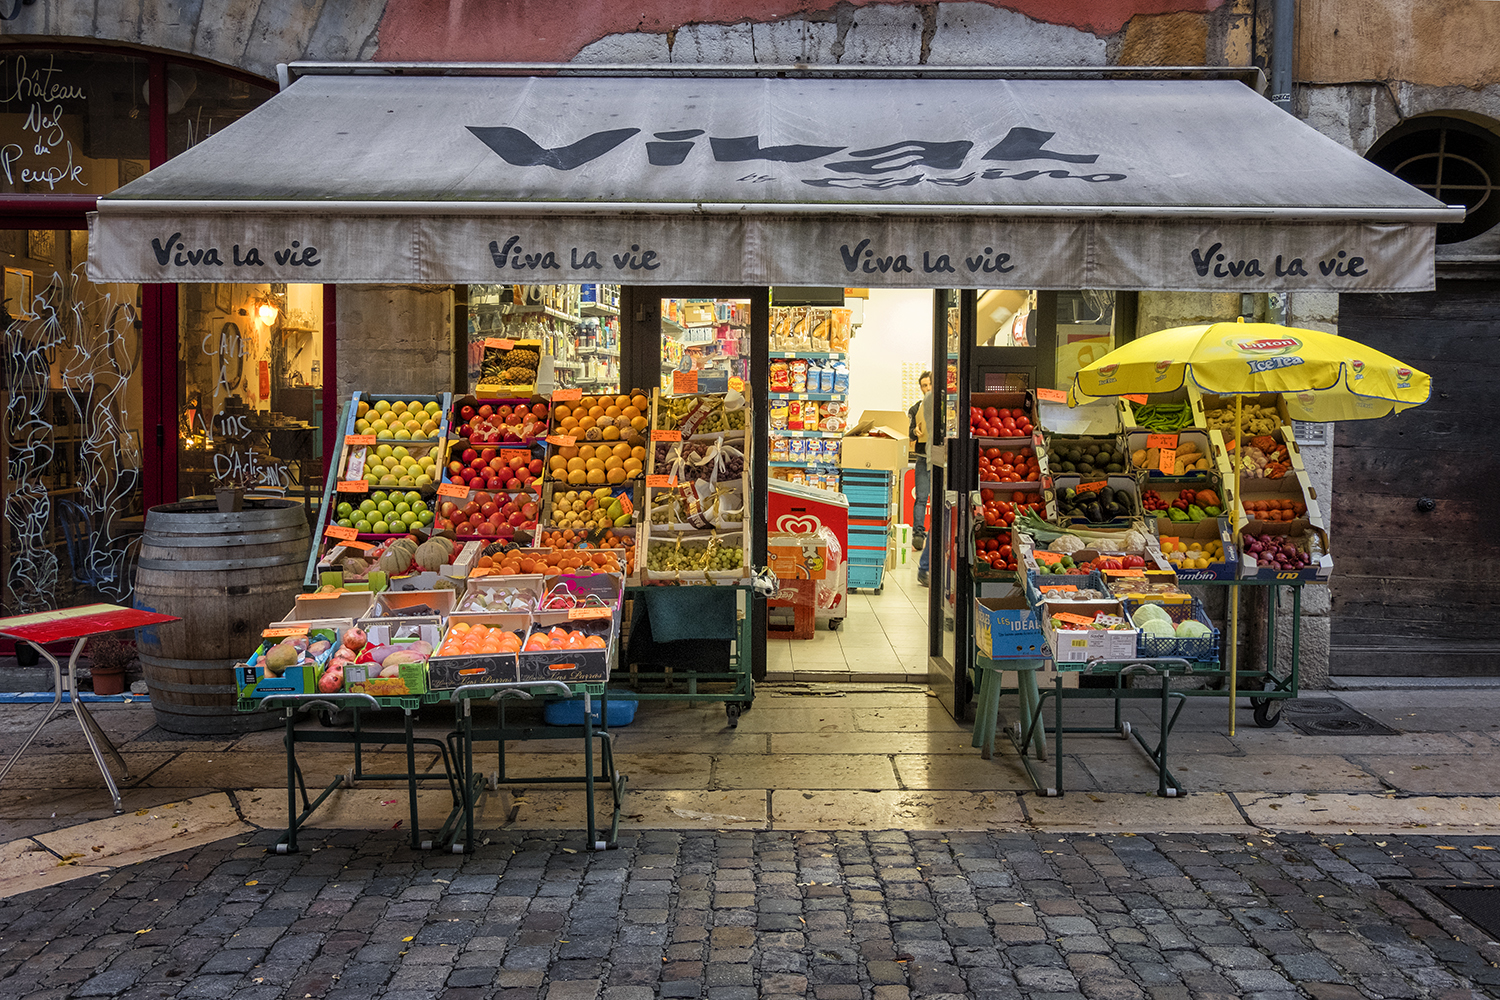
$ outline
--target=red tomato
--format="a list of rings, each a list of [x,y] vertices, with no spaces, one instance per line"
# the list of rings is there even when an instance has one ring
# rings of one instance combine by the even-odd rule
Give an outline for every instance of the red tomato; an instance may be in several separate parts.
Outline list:
[[[1013,525],[1016,518],[1015,512],[1006,512],[1003,516],[1006,526]]]
[[[997,526],[999,522],[996,516],[993,512],[987,510],[984,515],[987,526]]]
[[[994,406],[984,408],[983,414],[985,418],[992,420],[996,418],[998,414],[998,411]]]

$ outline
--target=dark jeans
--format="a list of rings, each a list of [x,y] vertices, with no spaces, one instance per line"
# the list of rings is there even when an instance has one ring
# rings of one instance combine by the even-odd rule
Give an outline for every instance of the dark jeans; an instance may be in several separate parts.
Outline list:
[[[925,537],[924,516],[930,490],[930,472],[925,455],[920,455],[916,457],[914,489],[914,501],[912,514],[913,538]]]

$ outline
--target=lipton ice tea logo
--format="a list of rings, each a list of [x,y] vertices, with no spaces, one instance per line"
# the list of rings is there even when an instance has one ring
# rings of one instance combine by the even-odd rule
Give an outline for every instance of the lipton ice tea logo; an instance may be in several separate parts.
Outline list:
[[[1411,387],[1411,383],[1413,372],[1411,369],[1404,367],[1396,367],[1395,372],[1398,389],[1407,389]]]
[[[1353,380],[1358,381],[1364,379],[1364,371],[1365,365],[1363,361],[1359,359],[1350,359],[1350,367],[1353,374]]]
[[[1303,359],[1289,353],[1301,347],[1301,340],[1291,337],[1251,339],[1228,338],[1225,342],[1226,347],[1247,358],[1249,370],[1254,374],[1304,364]]]
[[[1115,381],[1115,377],[1118,371],[1118,364],[1111,364],[1097,368],[1097,373],[1100,384],[1109,384]]]
[[[1173,366],[1173,362],[1169,360],[1161,360],[1156,363],[1154,367],[1156,375],[1155,380],[1159,382],[1167,377]]]

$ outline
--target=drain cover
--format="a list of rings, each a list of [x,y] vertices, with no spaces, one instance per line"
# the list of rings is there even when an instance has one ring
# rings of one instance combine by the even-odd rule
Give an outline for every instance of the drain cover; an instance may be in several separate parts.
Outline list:
[[[1482,929],[1492,937],[1500,939],[1500,888],[1492,884],[1453,884],[1442,886],[1426,885],[1427,889],[1445,904]]]
[[[1342,702],[1331,698],[1320,698],[1318,699],[1293,699],[1285,702],[1283,710],[1289,714],[1302,715],[1334,715],[1346,713],[1352,710]]]
[[[1283,709],[1289,725],[1306,735],[1399,735],[1399,732],[1357,711],[1336,698],[1316,698],[1312,699],[1293,699],[1286,702]]]

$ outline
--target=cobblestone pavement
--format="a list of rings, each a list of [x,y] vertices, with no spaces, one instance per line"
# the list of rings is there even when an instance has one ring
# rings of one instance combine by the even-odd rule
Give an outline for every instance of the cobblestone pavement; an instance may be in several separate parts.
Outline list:
[[[0,995],[9,998],[290,998],[647,1000],[651,998],[873,1000],[932,997],[1122,1000],[1477,998],[1500,993],[1499,946],[1426,896],[1423,880],[1481,880],[1500,876],[1494,838],[1204,834],[1063,836],[1043,833],[846,832],[638,832],[622,839],[622,849],[594,854],[572,850],[566,832],[496,834],[471,857],[413,853],[397,831],[309,833],[304,854],[266,854],[275,833],[256,833],[0,900]]]

